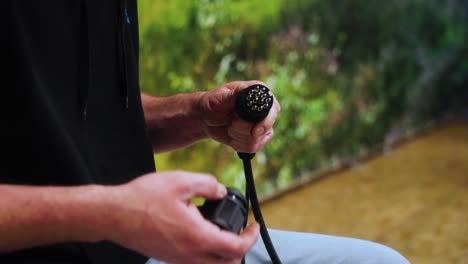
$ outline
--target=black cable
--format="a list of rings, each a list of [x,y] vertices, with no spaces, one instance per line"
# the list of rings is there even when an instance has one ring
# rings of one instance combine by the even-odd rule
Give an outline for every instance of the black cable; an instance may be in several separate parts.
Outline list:
[[[260,225],[260,233],[265,246],[268,253],[273,264],[282,264],[277,254],[267,230],[260,208],[256,192],[253,175],[252,171],[251,160],[255,154],[247,153],[243,153],[239,152],[238,155],[243,162],[245,175],[246,179],[246,196],[249,198],[254,216],[256,220]]]
[[[244,89],[239,92],[236,97],[236,101],[235,110],[239,117],[246,121],[254,124],[259,122],[265,118],[268,114],[273,105],[274,100],[273,96],[268,88],[261,84],[255,84]],[[238,152],[238,156],[243,162],[244,169],[246,180],[246,191],[247,209],[250,202],[252,209],[252,211],[256,220],[260,225],[260,233],[267,251],[273,264],[282,264],[278,256],[268,233],[260,208],[255,187],[251,163],[251,159],[254,157],[255,153],[246,153]],[[245,264],[245,259],[243,259],[241,263]]]
[[[250,212],[249,211],[250,200],[249,193],[249,189],[247,184],[246,183],[245,192],[246,204],[246,208],[247,212]],[[244,229],[246,228],[248,221],[248,213],[247,214],[245,218],[244,225],[243,224]],[[245,256],[244,258],[242,258],[241,264],[246,264],[245,260]]]

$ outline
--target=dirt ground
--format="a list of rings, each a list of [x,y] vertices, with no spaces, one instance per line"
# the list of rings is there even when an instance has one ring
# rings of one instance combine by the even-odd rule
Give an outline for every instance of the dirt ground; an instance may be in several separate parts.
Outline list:
[[[422,136],[417,137],[393,150],[347,170],[321,178],[278,198],[265,201],[262,205],[262,209],[266,223],[270,227],[289,230],[322,233],[362,238],[385,244],[397,250],[405,256],[414,264],[468,264],[468,122],[435,129]]]

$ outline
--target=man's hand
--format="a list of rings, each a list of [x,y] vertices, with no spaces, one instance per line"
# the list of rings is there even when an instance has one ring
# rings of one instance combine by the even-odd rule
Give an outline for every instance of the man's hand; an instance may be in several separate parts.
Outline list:
[[[256,152],[264,147],[266,143],[273,138],[273,127],[281,107],[275,99],[272,108],[266,118],[257,124],[253,124],[240,119],[235,112],[235,101],[238,92],[254,84],[264,84],[259,81],[238,81],[229,83],[207,92],[196,92],[163,97],[148,96],[142,93],[142,101],[148,133],[155,153],[169,151],[188,146],[202,139],[211,138],[230,146],[240,152]]]
[[[233,148],[237,151],[242,152],[255,153],[264,147],[266,143],[272,139],[274,133],[272,127],[275,122],[281,107],[275,98],[273,106],[266,118],[257,124],[253,124],[243,120],[235,113],[235,102],[237,93],[241,90],[255,84],[265,84],[259,81],[238,81],[229,83],[207,92],[202,95],[199,102],[202,121],[205,127],[205,133],[210,137]]]
[[[50,244],[73,241],[94,242],[104,240],[109,240],[149,256],[172,263],[238,263],[258,239],[258,224],[249,225],[240,235],[225,231],[203,218],[197,207],[190,202],[193,197],[202,197],[212,199],[219,199],[225,196],[227,189],[212,176],[179,171],[162,173],[153,173],[142,176],[126,184],[115,186],[89,185],[74,187],[40,187],[34,186],[0,185],[0,253],[10,252],[21,249]]]
[[[190,200],[195,197],[202,197],[210,199],[221,199],[226,193],[226,189],[213,176],[179,171],[174,172],[154,173],[143,176],[129,183],[114,188],[115,194],[125,198],[121,209],[122,218],[128,218],[118,222],[124,223],[119,231],[111,234],[111,240],[151,257],[173,263],[239,263],[258,238],[258,224],[249,225],[240,235],[225,231],[203,218],[198,209]]]

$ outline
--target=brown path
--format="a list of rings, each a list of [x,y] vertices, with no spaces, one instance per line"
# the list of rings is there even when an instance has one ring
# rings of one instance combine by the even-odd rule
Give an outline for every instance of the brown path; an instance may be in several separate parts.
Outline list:
[[[380,242],[394,248],[403,254],[414,264],[468,264],[468,122],[437,129],[413,140],[382,156],[372,159],[349,170],[325,177],[286,195],[262,204],[262,210],[268,226],[282,229],[349,236]]]

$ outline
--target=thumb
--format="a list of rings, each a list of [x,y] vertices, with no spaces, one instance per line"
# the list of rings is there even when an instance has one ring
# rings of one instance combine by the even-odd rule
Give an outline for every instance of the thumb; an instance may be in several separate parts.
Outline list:
[[[221,87],[223,88],[219,89],[216,97],[217,103],[224,110],[229,110],[233,108],[235,104],[235,102],[237,90],[230,89],[227,87]]]
[[[216,98],[218,104],[223,106],[228,109],[232,109],[233,106],[234,108],[236,97],[238,92],[248,87],[247,83],[243,81],[238,81],[234,82],[228,83],[222,86],[217,90],[217,94]]]
[[[185,178],[185,188],[182,188],[183,192],[182,197],[185,200],[189,200],[195,197],[201,197],[209,199],[220,199],[226,196],[227,192],[226,188],[223,184],[219,183],[215,177],[211,175],[198,173],[189,173]]]
[[[261,84],[266,86],[266,84],[260,81],[254,80],[250,80],[252,81],[237,81],[228,83],[222,86],[222,96],[219,97],[218,100],[223,103],[231,106],[232,108],[235,104],[236,98],[238,93],[244,89],[250,86],[257,84]]]

